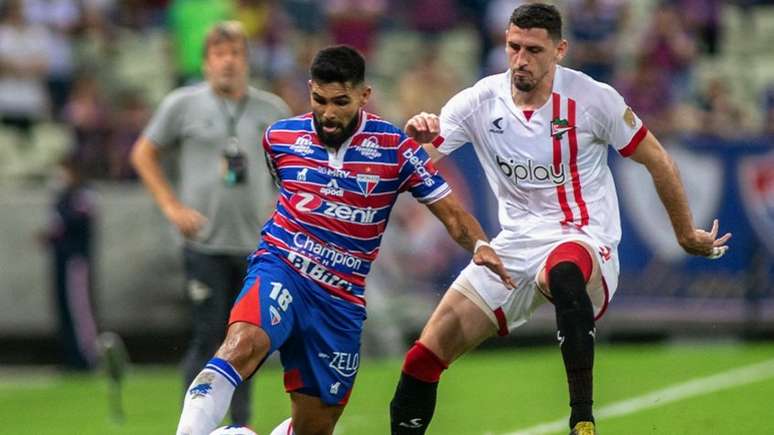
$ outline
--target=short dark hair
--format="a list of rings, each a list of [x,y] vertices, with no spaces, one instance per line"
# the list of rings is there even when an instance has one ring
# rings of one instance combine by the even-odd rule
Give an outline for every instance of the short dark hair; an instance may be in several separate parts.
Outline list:
[[[324,48],[317,53],[314,58],[310,67],[310,75],[313,81],[324,84],[331,83],[348,83],[353,85],[357,85],[364,82],[365,74],[365,61],[362,55],[355,49],[346,45],[337,45]]]
[[[558,41],[562,39],[562,21],[561,14],[555,6],[549,4],[539,3],[529,3],[517,7],[513,12],[510,19],[510,23],[522,29],[539,28],[545,29],[554,41]]]

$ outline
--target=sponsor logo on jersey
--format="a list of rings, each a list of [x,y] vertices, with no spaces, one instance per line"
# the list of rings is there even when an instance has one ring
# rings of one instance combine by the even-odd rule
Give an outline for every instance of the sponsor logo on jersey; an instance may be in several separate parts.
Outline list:
[[[322,174],[327,176],[339,178],[347,178],[351,176],[351,172],[342,169],[332,168],[322,166],[318,166],[317,171]]]
[[[496,161],[501,171],[507,178],[512,179],[516,185],[522,181],[536,182],[543,181],[549,181],[556,185],[562,185],[566,182],[565,163],[560,164],[558,170],[555,170],[554,165],[542,165],[528,159],[526,163],[517,163],[513,158],[505,159],[496,154]]]
[[[562,139],[563,134],[575,128],[575,126],[571,126],[566,119],[561,119],[557,118],[551,121],[551,136],[556,139]]]
[[[293,238],[293,242],[296,248],[303,250],[305,253],[313,255],[317,261],[324,266],[334,267],[340,265],[355,270],[359,269],[362,265],[361,259],[344,252],[330,245],[324,245],[302,233],[296,233]]]
[[[352,284],[329,271],[325,267],[314,262],[310,259],[304,256],[294,252],[290,252],[287,258],[291,263],[301,274],[321,283],[344,290],[351,293],[353,289]]]
[[[356,178],[358,186],[363,194],[367,197],[372,193],[377,186],[380,181],[380,176],[376,175],[366,174],[357,174]]]
[[[598,251],[603,261],[604,262],[605,262],[609,261],[612,255],[612,252],[610,247],[604,246],[600,246]]]
[[[297,138],[294,144],[290,146],[291,150],[297,153],[305,156],[314,152],[312,148],[313,142],[310,135],[304,135]]]
[[[359,353],[333,352],[331,361],[328,366],[344,377],[351,377],[356,374],[359,366]]]
[[[624,112],[623,117],[623,118],[626,123],[630,128],[634,128],[636,125],[636,121],[634,113],[631,108],[627,106],[627,107]]]
[[[503,134],[504,131],[501,125],[504,118],[503,117],[499,117],[492,121],[494,128],[490,128],[488,132],[499,134]]]
[[[403,153],[403,157],[407,159],[414,168],[415,172],[419,175],[425,185],[429,187],[433,186],[435,183],[432,176],[424,165],[424,162],[415,154],[414,150],[410,149],[406,149]]]
[[[363,224],[373,223],[377,214],[377,210],[370,207],[366,208],[361,208],[324,200],[318,196],[308,192],[297,192],[290,198],[290,203],[296,210],[307,213],[321,214],[335,219],[347,222]]]
[[[370,136],[354,147],[358,151],[365,157],[372,160],[382,156],[382,155],[378,150],[379,147],[377,138],[373,136]]]
[[[331,181],[324,187],[320,189],[321,194],[326,195],[332,196],[343,197],[344,195],[344,190],[340,187],[335,179],[331,179]]]
[[[305,168],[298,172],[298,173],[295,180],[304,182],[307,180],[307,176],[308,168]]]
[[[281,316],[277,310],[274,306],[270,306],[269,309],[270,313],[271,325],[274,326],[280,323],[282,319]]]

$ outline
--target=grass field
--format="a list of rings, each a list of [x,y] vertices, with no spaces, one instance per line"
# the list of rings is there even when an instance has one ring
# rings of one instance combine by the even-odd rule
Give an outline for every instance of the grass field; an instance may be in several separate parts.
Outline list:
[[[738,434],[755,435],[774,434],[772,399],[774,392],[774,343],[753,345],[734,344],[626,345],[599,346],[597,353],[595,393],[599,432],[604,435],[672,434],[677,435]],[[176,368],[134,368],[128,375],[124,393],[126,419],[121,425],[109,419],[106,382],[99,376],[52,375],[35,371],[0,371],[0,434],[62,435],[117,434],[173,434],[177,420],[181,385]],[[566,385],[558,351],[551,347],[473,353],[460,360],[444,375],[439,391],[438,407],[429,434],[567,434],[561,423],[567,412]],[[339,435],[366,434],[388,434],[388,406],[399,371],[400,360],[364,360],[349,406],[336,429]],[[279,367],[272,365],[260,372],[255,381],[254,426],[259,434],[267,435],[274,426],[289,415],[289,403],[283,391]],[[623,402],[652,392],[657,394],[634,401]],[[752,368],[732,372],[754,364]]]

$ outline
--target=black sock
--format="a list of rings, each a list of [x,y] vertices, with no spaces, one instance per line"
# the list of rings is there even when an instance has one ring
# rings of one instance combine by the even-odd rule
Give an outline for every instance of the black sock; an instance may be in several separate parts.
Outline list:
[[[438,382],[430,383],[419,380],[405,373],[401,373],[400,379],[390,406],[391,431],[392,435],[409,435],[424,434],[432,418],[435,408]]]
[[[593,308],[587,292],[584,277],[579,267],[570,262],[560,262],[549,271],[549,285],[553,296],[557,319],[558,337],[566,371],[570,398],[571,414],[569,423],[571,428],[579,421],[594,421],[592,412],[593,398],[593,373],[595,328]]]

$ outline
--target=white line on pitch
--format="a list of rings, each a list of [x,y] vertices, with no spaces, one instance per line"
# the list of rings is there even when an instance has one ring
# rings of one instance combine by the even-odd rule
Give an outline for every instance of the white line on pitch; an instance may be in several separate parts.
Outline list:
[[[604,406],[595,411],[595,418],[600,419],[621,416],[693,397],[764,380],[774,377],[774,359],[763,362],[692,380],[643,395]],[[567,430],[567,418],[565,418],[531,427],[507,434],[505,435],[543,435]]]

